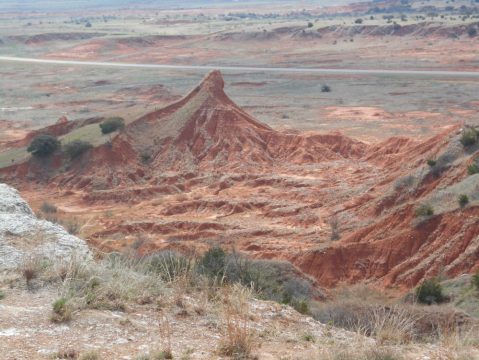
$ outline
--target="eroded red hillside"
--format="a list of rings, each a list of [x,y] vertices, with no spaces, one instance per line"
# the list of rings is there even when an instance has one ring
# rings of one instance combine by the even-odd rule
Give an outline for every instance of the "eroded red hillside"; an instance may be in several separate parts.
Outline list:
[[[59,152],[48,164],[32,159],[0,169],[1,179],[23,190],[23,195],[38,206],[46,199],[59,207],[58,216],[80,222],[82,235],[94,246],[107,251],[133,248],[143,254],[168,247],[184,251],[203,250],[214,243],[236,248],[254,257],[287,259],[325,286],[364,281],[384,286],[412,287],[422,279],[441,273],[453,276],[479,268],[479,175],[468,175],[466,168],[477,159],[477,148],[465,149],[459,141],[461,127],[454,125],[443,133],[423,142],[405,138],[393,138],[378,144],[365,144],[337,133],[327,134],[277,131],[254,119],[227,97],[221,73],[213,71],[186,97],[166,107],[129,122],[123,131],[73,161],[69,161]],[[415,209],[425,202],[434,208],[434,216],[415,217]],[[46,129],[64,133],[71,126],[78,128],[87,124],[63,122]],[[463,210],[457,202],[458,194],[468,194],[470,202]],[[427,159],[437,159],[437,167],[427,166]],[[17,146],[27,143],[31,136],[17,142]],[[333,239],[333,231],[340,240]]]

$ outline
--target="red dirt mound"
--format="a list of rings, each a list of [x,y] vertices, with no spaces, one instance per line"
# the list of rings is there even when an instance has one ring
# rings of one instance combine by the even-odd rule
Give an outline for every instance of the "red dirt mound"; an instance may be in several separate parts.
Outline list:
[[[168,107],[147,115],[129,125],[126,132],[139,153],[147,153],[153,160],[154,167],[171,170],[187,170],[224,169],[235,170],[253,168],[257,170],[268,168],[280,162],[302,163],[361,156],[365,149],[365,145],[338,134],[330,135],[301,135],[283,133],[276,131],[254,119],[234,103],[223,91],[224,81],[219,71],[213,71],[186,97]]]

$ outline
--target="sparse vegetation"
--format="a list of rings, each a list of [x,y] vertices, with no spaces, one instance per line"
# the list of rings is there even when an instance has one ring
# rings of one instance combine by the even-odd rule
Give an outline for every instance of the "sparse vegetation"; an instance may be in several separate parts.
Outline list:
[[[81,354],[78,360],[100,360],[100,358],[97,352],[95,351],[91,351]]]
[[[477,131],[473,128],[468,128],[464,129],[460,140],[463,145],[463,146],[467,147],[471,146],[475,144],[478,138],[478,136]]]
[[[468,166],[468,174],[471,175],[478,174],[479,172],[479,166],[476,164],[474,163]]]
[[[27,149],[28,152],[37,157],[47,157],[51,155],[60,148],[61,144],[59,140],[55,137],[51,135],[39,135],[34,138],[30,144]]]
[[[99,124],[102,134],[109,134],[117,130],[124,128],[124,119],[119,117],[113,117],[103,121],[103,122]]]
[[[66,322],[71,320],[72,316],[72,309],[70,305],[65,297],[62,297],[58,299],[52,304],[52,313],[51,320],[52,322],[61,323]]]
[[[475,288],[479,291],[479,271],[477,271],[472,277],[472,283]]]
[[[172,251],[162,251],[155,254],[148,256],[145,260],[146,266],[149,270],[154,272],[158,274],[164,280],[169,282],[173,281],[179,277],[187,275],[192,269],[192,260],[187,258],[179,253]]]
[[[463,208],[469,203],[469,199],[467,195],[463,194],[461,194],[458,198],[458,202],[460,207]]]
[[[21,264],[20,269],[24,279],[25,279],[27,287],[30,289],[32,285],[32,280],[36,279],[39,275],[40,271],[41,273],[42,266],[41,262],[39,258],[34,256],[30,256],[32,257],[25,258]]]
[[[154,351],[147,354],[141,355],[136,357],[135,360],[162,360],[173,359],[173,354],[169,351]]]
[[[436,160],[430,159],[429,160],[428,158],[427,163],[430,167],[434,167],[437,163]]]
[[[144,152],[140,154],[140,159],[143,164],[148,164],[151,160],[151,155],[149,153],[145,152]]]
[[[434,211],[431,205],[429,204],[421,204],[416,208],[415,213],[416,217],[426,217],[434,215]]]
[[[64,146],[64,151],[67,156],[72,160],[77,158],[79,157],[90,149],[92,148],[92,146],[89,142],[80,140],[74,140]]]
[[[429,279],[423,281],[416,289],[416,298],[419,303],[430,305],[433,304],[438,304],[444,301],[445,299],[441,285],[437,279]]]
[[[338,216],[334,215],[330,218],[329,223],[331,229],[331,233],[330,237],[331,241],[336,241],[340,239],[341,237],[340,232],[341,234],[339,220]]]
[[[416,178],[412,175],[406,175],[406,176],[398,178],[394,183],[394,188],[396,191],[408,189],[412,188],[416,180]]]
[[[223,295],[223,307],[224,331],[221,339],[219,348],[220,354],[231,357],[234,359],[248,359],[252,351],[253,343],[253,336],[249,318],[249,308],[248,301],[252,294],[246,288],[238,286],[224,288]]]
[[[0,289],[0,300],[3,300],[5,298],[5,294],[3,290]]]
[[[48,202],[43,202],[40,208],[43,213],[46,214],[52,214],[57,213],[58,209],[56,206]]]
[[[315,338],[313,334],[309,333],[305,333],[301,336],[301,340],[308,342],[315,342]]]

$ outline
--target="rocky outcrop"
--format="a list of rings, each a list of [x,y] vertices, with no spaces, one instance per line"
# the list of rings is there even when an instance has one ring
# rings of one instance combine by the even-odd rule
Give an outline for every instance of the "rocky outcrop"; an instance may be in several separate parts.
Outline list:
[[[34,214],[30,207],[21,197],[17,190],[5,184],[0,184],[0,269],[6,269],[18,267],[25,258],[34,256],[42,258],[47,258],[51,260],[68,260],[73,256],[77,256],[85,259],[90,257],[90,251],[84,241],[70,234],[62,226],[43,220],[39,220]]]

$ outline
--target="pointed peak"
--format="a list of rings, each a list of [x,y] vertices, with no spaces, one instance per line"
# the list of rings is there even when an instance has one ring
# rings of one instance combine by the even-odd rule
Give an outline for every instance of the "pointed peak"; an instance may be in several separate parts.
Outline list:
[[[219,70],[214,70],[204,77],[204,78],[200,84],[200,88],[204,88],[214,90],[223,90],[224,86],[224,82],[222,74]]]

